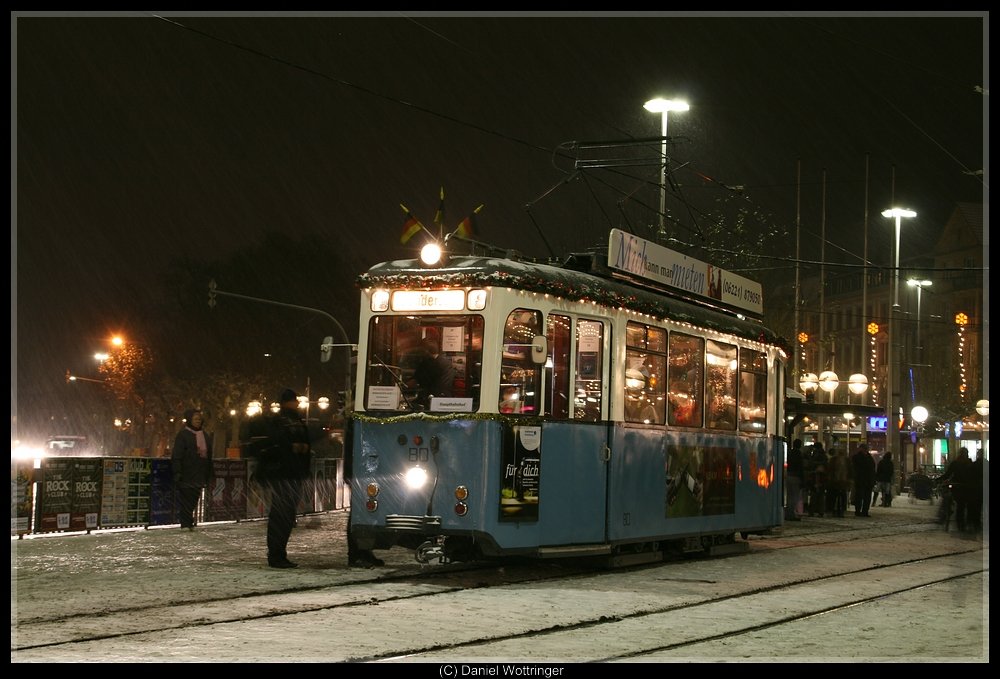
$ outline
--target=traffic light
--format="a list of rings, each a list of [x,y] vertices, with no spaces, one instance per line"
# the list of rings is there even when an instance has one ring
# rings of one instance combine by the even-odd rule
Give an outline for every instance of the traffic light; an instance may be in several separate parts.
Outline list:
[[[323,343],[321,345],[321,354],[320,359],[322,363],[329,362],[332,354],[333,342],[332,336],[328,336],[323,339]]]
[[[217,285],[213,278],[209,283],[209,290],[208,305],[210,308],[214,308],[216,301],[216,292]]]

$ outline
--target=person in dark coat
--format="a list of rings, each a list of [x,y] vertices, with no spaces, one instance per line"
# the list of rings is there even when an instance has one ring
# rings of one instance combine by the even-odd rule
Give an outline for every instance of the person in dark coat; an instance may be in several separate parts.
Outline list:
[[[860,443],[851,459],[854,482],[854,496],[855,516],[870,517],[870,507],[873,487],[875,483],[876,471],[876,464],[870,453],[866,444]]]
[[[872,501],[874,503],[876,495],[881,494],[881,507],[887,507],[891,506],[892,496],[892,483],[894,471],[894,465],[892,459],[892,453],[887,450],[877,464],[875,478],[877,485]]]
[[[822,443],[817,441],[812,447],[807,459],[804,460],[804,474],[808,491],[807,509],[810,516],[818,515],[822,518],[826,509],[827,471],[828,456]]]
[[[180,430],[176,436],[171,455],[173,479],[177,500],[177,510],[181,527],[192,531],[196,523],[194,515],[203,489],[206,487],[212,475],[212,460],[213,436],[203,430],[204,417],[200,410],[192,409],[184,413],[185,427]]]
[[[955,520],[959,531],[965,531],[968,526],[969,497],[976,492],[981,499],[982,489],[981,475],[977,485],[974,477],[976,473],[967,448],[960,447],[958,457],[949,463],[944,473],[939,478],[939,482],[949,482],[952,486],[951,494],[955,504]]]
[[[831,514],[835,517],[841,518],[845,516],[847,504],[847,497],[852,481],[852,474],[851,463],[844,449],[835,448],[830,453],[827,467],[828,508]]]
[[[795,439],[789,451],[786,470],[786,494],[785,521],[801,521],[802,488],[804,471],[803,462],[802,439]]]
[[[258,461],[252,480],[271,490],[267,529],[267,564],[273,568],[294,568],[298,565],[288,559],[287,546],[294,526],[303,483],[310,473],[312,452],[309,432],[306,424],[299,414],[297,393],[290,389],[284,389],[279,398],[280,411],[276,414],[262,419],[254,429],[254,452]]]

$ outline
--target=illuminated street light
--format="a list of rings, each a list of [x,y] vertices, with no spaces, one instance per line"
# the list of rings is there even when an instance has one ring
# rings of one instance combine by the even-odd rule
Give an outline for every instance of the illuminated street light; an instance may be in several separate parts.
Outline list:
[[[918,361],[923,362],[921,338],[921,328],[920,324],[921,314],[921,301],[923,288],[933,285],[931,280],[908,279],[906,284],[910,287],[915,287],[917,290],[916,336],[917,351],[921,352]]]
[[[886,436],[886,450],[890,450],[899,445],[899,430],[896,401],[899,397],[898,376],[898,353],[893,346],[897,341],[895,316],[899,308],[899,259],[901,219],[916,217],[916,211],[903,208],[893,207],[882,212],[882,216],[894,219],[895,231],[893,254],[894,269],[893,302],[889,310],[889,323],[887,349],[887,392],[885,400],[887,421]],[[901,478],[906,478],[905,456],[901,456]]]
[[[818,387],[818,381],[819,379],[815,373],[808,372],[800,375],[799,385],[801,390],[806,396],[808,401],[812,399]]]
[[[983,420],[980,424],[980,431],[981,435],[980,448],[978,452],[978,456],[982,456],[984,460],[987,455],[987,444],[988,440],[987,436],[988,428],[989,404],[989,400],[982,399],[976,402],[976,411]]]
[[[832,403],[833,393],[838,387],[840,383],[839,377],[835,371],[827,370],[819,374],[819,387],[830,395],[830,400]]]
[[[661,239],[666,237],[665,220],[667,155],[667,137],[668,117],[669,111],[687,111],[691,107],[684,101],[656,98],[646,102],[643,108],[653,113],[661,113],[661,166],[660,189],[659,222],[659,235]]]
[[[868,390],[868,379],[863,373],[856,373],[849,376],[848,387],[850,392],[856,395],[862,395]]]

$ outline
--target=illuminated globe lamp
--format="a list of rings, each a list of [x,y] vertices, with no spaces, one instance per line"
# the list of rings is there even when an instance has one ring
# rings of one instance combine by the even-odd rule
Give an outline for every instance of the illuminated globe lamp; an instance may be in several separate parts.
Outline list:
[[[855,373],[850,376],[848,382],[848,386],[850,393],[860,396],[866,392],[868,388],[868,379],[863,373]]]
[[[976,410],[979,415],[984,418],[987,418],[989,414],[989,400],[985,399],[982,399],[976,402]]]
[[[911,409],[911,417],[914,422],[921,425],[925,423],[929,415],[928,411],[925,407],[917,405]]]
[[[808,401],[812,401],[815,393],[819,385],[819,379],[815,373],[808,372],[801,374],[799,381],[800,390],[805,394]]]
[[[819,374],[819,387],[830,395],[831,403],[833,393],[838,387],[840,383],[839,376],[833,370],[827,370]]]
[[[976,402],[976,411],[982,419],[980,423],[981,442],[980,443],[981,447],[978,454],[983,454],[987,447],[988,418],[989,414],[989,400],[985,399],[982,399]]]

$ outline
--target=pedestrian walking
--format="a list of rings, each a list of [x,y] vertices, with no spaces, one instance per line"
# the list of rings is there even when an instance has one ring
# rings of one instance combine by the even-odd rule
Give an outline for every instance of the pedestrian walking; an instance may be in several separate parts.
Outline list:
[[[877,464],[875,477],[876,485],[875,493],[872,498],[873,505],[877,495],[881,494],[881,507],[890,507],[892,500],[892,483],[894,472],[894,467],[891,451],[887,450]]]
[[[795,439],[789,452],[786,469],[786,494],[785,521],[801,521],[802,503],[803,463],[802,443],[801,439]]]
[[[826,498],[827,470],[828,456],[821,442],[817,441],[812,447],[808,456],[804,461],[804,473],[807,489],[807,509],[810,517],[816,515],[823,517],[825,511]]]
[[[828,492],[828,507],[831,514],[835,517],[844,517],[846,512],[848,492],[851,486],[853,476],[850,462],[844,449],[835,448],[831,452],[827,466]]]

